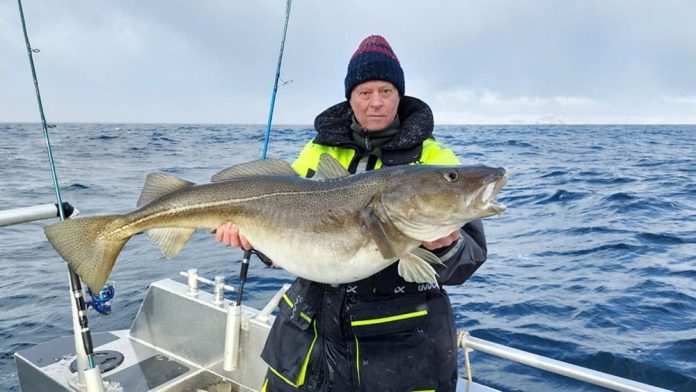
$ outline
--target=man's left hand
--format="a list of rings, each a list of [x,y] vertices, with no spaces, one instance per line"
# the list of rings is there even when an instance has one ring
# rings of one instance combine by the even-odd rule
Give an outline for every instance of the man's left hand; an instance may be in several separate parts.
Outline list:
[[[447,236],[433,241],[426,241],[422,243],[423,247],[429,250],[433,250],[449,246],[453,243],[462,238],[461,234],[459,229]]]

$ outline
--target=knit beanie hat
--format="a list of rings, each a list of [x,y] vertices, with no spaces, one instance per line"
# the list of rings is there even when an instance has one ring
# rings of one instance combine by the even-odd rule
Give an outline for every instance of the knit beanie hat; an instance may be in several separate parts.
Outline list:
[[[355,86],[364,82],[376,80],[388,81],[396,87],[401,97],[403,97],[405,88],[404,74],[397,57],[386,39],[377,35],[371,35],[363,40],[352,56],[348,66],[347,73],[345,79],[345,96],[349,100],[352,91]]]

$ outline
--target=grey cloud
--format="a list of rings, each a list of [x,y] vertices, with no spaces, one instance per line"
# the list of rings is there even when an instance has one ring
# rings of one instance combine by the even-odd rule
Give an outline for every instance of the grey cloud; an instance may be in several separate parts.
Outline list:
[[[375,33],[384,35],[390,41],[406,70],[407,92],[426,99],[446,118],[495,122],[499,118],[545,118],[602,121],[664,119],[692,122],[696,104],[680,97],[696,97],[696,4],[689,1],[445,1],[372,1],[332,2],[309,0],[293,3],[283,66],[283,79],[294,81],[280,89],[275,116],[277,122],[310,124],[317,112],[343,98],[342,83],[348,59],[364,36]],[[55,121],[240,122],[265,123],[281,35],[285,1],[275,0],[248,2],[208,1],[153,1],[85,2],[61,1],[24,3],[33,44],[43,48],[36,61],[47,107]],[[34,121],[38,118],[15,4],[0,3],[0,41],[7,50],[1,63],[0,121]]]

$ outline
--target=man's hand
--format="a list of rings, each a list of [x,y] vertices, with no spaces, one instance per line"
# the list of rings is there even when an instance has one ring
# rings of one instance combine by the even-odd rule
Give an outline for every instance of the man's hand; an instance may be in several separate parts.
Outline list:
[[[238,226],[231,222],[227,222],[217,228],[215,235],[216,240],[228,246],[235,247],[240,247],[246,250],[249,250],[253,248],[252,246],[244,236],[240,234]]]
[[[461,238],[462,238],[461,234],[459,229],[447,236],[433,241],[426,241],[422,243],[423,247],[429,250],[433,250],[446,247],[450,245]]]

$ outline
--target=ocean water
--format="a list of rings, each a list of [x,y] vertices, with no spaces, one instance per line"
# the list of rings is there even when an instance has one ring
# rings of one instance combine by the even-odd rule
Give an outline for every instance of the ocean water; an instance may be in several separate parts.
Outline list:
[[[449,288],[459,329],[468,329],[473,336],[620,376],[678,391],[696,391],[696,126],[437,126],[436,137],[451,147],[465,163],[506,167],[510,180],[498,199],[509,207],[501,217],[484,220],[490,249],[487,263],[466,284]],[[194,125],[60,124],[50,131],[63,198],[87,215],[129,211],[134,208],[147,172],[163,171],[201,184],[225,167],[259,157],[264,127],[248,125]],[[19,391],[13,357],[14,352],[71,332],[66,266],[43,238],[45,221],[0,228],[0,390]],[[224,275],[235,285],[242,253],[221,246],[208,234],[198,233],[177,257],[167,261],[144,236],[137,236],[126,245],[112,275],[117,293],[111,317],[90,312],[90,325],[94,331],[128,329],[150,282],[164,278],[178,278],[178,272],[194,267],[204,276]],[[0,124],[0,210],[55,202],[42,130],[38,124]],[[597,391],[602,389],[475,352],[471,354],[474,380],[507,391]],[[261,306],[280,285],[293,279],[287,273],[252,262],[244,297],[247,305]],[[310,127],[277,127],[272,134],[268,156],[291,160],[313,133]]]

